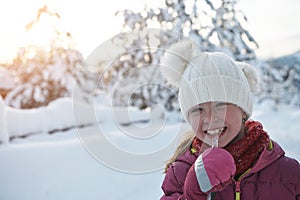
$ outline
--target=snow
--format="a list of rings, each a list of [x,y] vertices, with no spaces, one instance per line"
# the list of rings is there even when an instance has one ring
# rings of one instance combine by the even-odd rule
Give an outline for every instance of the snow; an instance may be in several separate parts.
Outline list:
[[[66,97],[53,102],[47,107],[29,110],[23,110],[13,109],[5,106],[8,134],[15,137],[10,142],[0,144],[0,158],[1,162],[0,171],[0,200],[30,200],[34,199],[45,200],[53,199],[58,200],[105,199],[114,200],[125,199],[138,200],[142,199],[149,200],[158,199],[163,194],[160,187],[164,177],[162,169],[165,161],[172,155],[180,137],[189,128],[178,114],[166,112],[162,108],[157,108],[151,111],[140,111],[133,108],[112,108],[108,106],[93,105],[87,106]],[[300,161],[299,134],[300,126],[299,122],[300,110],[289,107],[279,107],[275,112],[271,103],[265,102],[264,104],[256,105],[252,119],[261,121],[271,137],[279,143],[285,150],[287,155]],[[26,134],[28,137],[17,137]],[[92,112],[95,117],[90,118]]]

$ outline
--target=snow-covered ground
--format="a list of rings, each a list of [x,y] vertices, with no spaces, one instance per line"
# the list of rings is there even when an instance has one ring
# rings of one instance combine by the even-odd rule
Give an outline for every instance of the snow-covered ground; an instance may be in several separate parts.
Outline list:
[[[20,110],[7,109],[7,131],[15,137],[7,144],[0,144],[0,200],[81,200],[85,199],[92,200],[101,199],[118,200],[122,199],[139,200],[151,200],[158,199],[162,194],[160,187],[164,176],[162,169],[164,162],[172,153],[182,133],[189,129],[177,113],[167,113],[158,108],[150,112],[142,112],[132,108],[124,109],[112,109],[108,107],[95,106],[90,110],[86,108],[79,110],[72,103],[70,99],[63,99],[57,101],[45,108],[24,111],[22,114]],[[270,102],[255,106],[253,119],[261,121],[271,137],[279,143],[285,150],[287,155],[295,158],[300,162],[300,125],[299,121],[300,115],[300,110],[287,107],[281,107],[276,111],[272,110]],[[74,129],[74,125],[78,124],[83,119],[81,126]],[[22,136],[22,132],[30,135],[26,137],[16,137]],[[89,110],[86,114],[84,110]]]

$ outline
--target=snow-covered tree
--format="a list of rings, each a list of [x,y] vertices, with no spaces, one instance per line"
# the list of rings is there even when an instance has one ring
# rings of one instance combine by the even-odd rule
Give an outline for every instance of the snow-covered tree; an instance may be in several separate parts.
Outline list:
[[[80,68],[83,61],[83,57],[78,51],[70,49],[58,48],[52,49],[49,51],[35,47],[31,48],[27,47],[21,50],[17,58],[11,67],[16,72],[18,79],[18,83],[7,95],[5,99],[6,104],[18,108],[31,108],[43,106],[58,98],[72,95],[72,93],[76,78],[76,73]],[[29,57],[30,50],[33,50],[33,57]]]
[[[11,91],[15,86],[15,76],[10,70],[6,69],[6,66],[2,65],[4,66],[0,66],[0,94],[4,99],[5,97],[9,91]]]
[[[290,105],[298,107],[300,106],[300,100],[299,102],[300,96],[300,52],[298,52],[287,56],[283,56],[278,58],[273,58],[266,61],[262,63],[260,68],[262,76],[262,91],[258,98],[260,102],[265,100],[269,100],[273,101],[275,106],[282,105]]]
[[[200,51],[221,51],[226,53],[238,60],[243,61],[251,60],[256,58],[254,50],[258,45],[248,31],[241,25],[247,21],[244,14],[235,8],[236,1],[220,0],[165,0],[165,5],[160,8],[155,8],[145,7],[145,9],[139,12],[134,12],[130,10],[125,10],[117,13],[123,16],[124,24],[121,34],[113,38],[113,42],[121,46],[125,49],[124,53],[111,62],[109,69],[104,72],[104,76],[110,79],[100,86],[111,92],[115,105],[125,106],[130,104],[141,108],[145,108],[157,103],[163,104],[167,108],[171,110],[178,109],[178,105],[174,102],[176,98],[176,90],[166,86],[159,72],[159,62],[160,58],[168,47],[172,44],[185,37],[189,37],[197,43]]]
[[[84,60],[82,54],[78,51],[72,48],[72,39],[71,34],[58,28],[60,17],[58,13],[50,11],[46,5],[38,10],[36,18],[31,22],[27,24],[26,29],[30,35],[32,30],[40,34],[39,25],[46,25],[52,33],[53,31],[52,38],[45,38],[45,45],[34,44],[30,44],[24,47],[20,47],[17,55],[11,65],[6,67],[17,75],[17,83],[11,91],[7,95],[5,99],[6,104],[18,108],[33,108],[47,105],[50,102],[58,98],[72,95],[74,85],[76,81],[76,76],[82,76],[78,73],[82,67],[83,61]],[[49,22],[53,22],[53,24],[48,24]]]

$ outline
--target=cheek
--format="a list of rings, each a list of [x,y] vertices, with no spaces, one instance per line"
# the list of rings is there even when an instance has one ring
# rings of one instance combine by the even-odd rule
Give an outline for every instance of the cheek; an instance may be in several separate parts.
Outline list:
[[[199,139],[203,139],[204,137],[203,133],[201,131],[201,123],[200,119],[196,118],[198,119],[192,119],[190,122],[190,124],[194,132]]]
[[[190,124],[194,132],[197,132],[200,126],[200,120],[198,119],[193,118],[192,120],[191,118]]]
[[[223,135],[220,139],[220,146],[223,147],[225,146],[233,140],[240,132],[242,125],[242,116],[240,112],[236,112],[230,113],[228,111],[228,115],[226,115],[225,119],[225,123],[227,127],[227,131],[226,131],[225,135]]]
[[[225,118],[225,124],[227,124],[231,130],[232,131],[236,133],[238,133],[240,131],[242,122],[242,114],[239,112],[228,112],[228,113]]]

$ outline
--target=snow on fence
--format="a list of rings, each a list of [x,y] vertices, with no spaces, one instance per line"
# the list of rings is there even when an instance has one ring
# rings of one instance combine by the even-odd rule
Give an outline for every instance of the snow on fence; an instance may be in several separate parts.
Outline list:
[[[69,128],[91,124],[94,120],[90,118],[84,116],[87,112],[91,111],[91,106],[80,102],[76,102],[77,112],[81,114],[80,121],[74,119],[73,99],[69,98],[61,98],[54,101],[45,107],[36,108],[32,109],[18,109],[10,107],[6,107],[7,130],[8,132],[9,138],[20,137],[25,137],[29,135],[41,133],[46,133],[57,130],[61,130]]]
[[[1,94],[0,96],[0,143],[8,143],[9,139],[9,137],[7,129],[6,111],[6,107],[3,100]]]
[[[48,133],[87,125],[91,125],[108,121],[113,121],[120,125],[127,126],[136,123],[146,123],[150,122],[152,118],[158,119],[163,117],[163,113],[161,110],[154,113],[139,110],[135,108],[115,108],[113,109],[108,106],[94,106],[79,102],[76,101],[71,98],[60,98],[50,103],[47,107],[43,107],[32,109],[18,109],[6,106],[1,97],[0,102],[0,143],[8,143],[10,139],[17,137],[25,137],[34,134]]]
[[[73,102],[71,98],[62,98],[55,101],[51,103],[46,107],[42,107],[33,109],[18,109],[7,106],[4,104],[2,97],[0,97],[0,143],[8,143],[10,138],[19,137],[25,137],[32,134],[42,133],[46,133],[51,131],[64,129],[73,127],[86,125],[91,124],[93,120],[83,115],[89,111],[90,111],[91,107],[86,104],[76,102],[77,111],[81,114],[80,121],[75,121],[74,116],[73,106]]]

